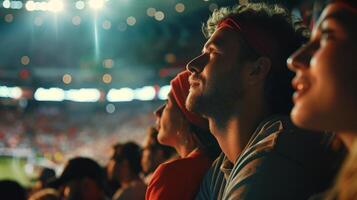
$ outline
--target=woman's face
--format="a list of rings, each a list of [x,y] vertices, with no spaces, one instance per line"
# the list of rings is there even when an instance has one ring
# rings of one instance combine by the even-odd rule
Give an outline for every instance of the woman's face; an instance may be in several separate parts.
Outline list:
[[[179,140],[179,137],[178,132],[182,129],[183,121],[185,120],[183,115],[175,101],[171,93],[169,93],[168,98],[168,99],[165,105],[159,108],[155,113],[158,120],[157,119],[158,126],[157,124],[158,134],[158,141],[162,144],[174,147],[178,144]]]
[[[296,91],[293,97],[295,106],[291,112],[292,121],[297,125],[306,128],[318,130],[345,131],[357,130],[357,123],[355,122],[357,115],[357,43],[357,35],[355,33],[356,28],[352,27],[349,20],[356,20],[356,13],[333,3],[326,7],[314,29],[309,43],[298,50],[288,60],[288,65],[290,69],[297,73],[292,83]]]

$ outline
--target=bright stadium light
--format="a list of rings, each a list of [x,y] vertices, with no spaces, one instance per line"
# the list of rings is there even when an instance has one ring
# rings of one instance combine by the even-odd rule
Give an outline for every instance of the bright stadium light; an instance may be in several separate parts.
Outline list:
[[[105,4],[104,0],[89,0],[89,4],[92,9],[97,10],[102,9],[104,6],[104,2]]]
[[[24,6],[23,5],[22,1],[11,1],[11,3],[10,7],[13,9],[20,9]]]
[[[135,99],[137,99],[143,101],[149,101],[154,99],[156,94],[155,88],[151,86],[144,86],[144,87],[136,89],[135,92]]]
[[[65,96],[65,92],[62,89],[58,88],[52,88],[46,89],[42,88],[38,88],[35,92],[34,96],[35,100],[40,101],[63,101]]]
[[[19,99],[22,95],[22,89],[19,87],[14,87],[0,86],[0,97],[8,98]]]
[[[4,0],[6,1],[3,1],[3,7],[8,9],[9,7],[10,9],[11,3],[9,0]]]
[[[13,87],[8,89],[10,89],[9,97],[12,98],[17,99],[21,97],[22,95],[22,89],[18,87]]]
[[[64,8],[64,4],[62,0],[51,0],[47,3],[48,9],[49,11],[54,12],[59,12],[63,10]]]
[[[158,96],[159,99],[162,100],[166,100],[168,97],[168,95],[171,89],[171,86],[169,85],[164,85],[166,86],[162,86],[159,91]]]
[[[98,89],[90,88],[84,88],[80,89],[73,89],[66,91],[65,92],[65,100],[68,100],[76,102],[97,102],[100,98],[100,92]]]
[[[128,88],[122,88],[120,89],[110,89],[107,95],[107,100],[110,102],[128,102],[133,100],[134,98],[134,91],[132,89]]]
[[[85,5],[85,3],[84,2],[80,0],[81,1],[77,1],[75,4],[75,7],[79,10],[80,10],[84,9]]]
[[[36,7],[35,8],[35,4],[34,1],[27,1],[25,5],[25,8],[29,11],[34,11]]]

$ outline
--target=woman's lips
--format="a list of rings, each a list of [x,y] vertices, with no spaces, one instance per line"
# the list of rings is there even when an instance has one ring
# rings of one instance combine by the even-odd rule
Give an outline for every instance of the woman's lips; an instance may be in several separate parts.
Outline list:
[[[295,90],[295,93],[293,95],[293,100],[295,104],[305,93],[306,93],[310,86],[309,82],[304,78],[294,78],[292,82],[292,85]]]

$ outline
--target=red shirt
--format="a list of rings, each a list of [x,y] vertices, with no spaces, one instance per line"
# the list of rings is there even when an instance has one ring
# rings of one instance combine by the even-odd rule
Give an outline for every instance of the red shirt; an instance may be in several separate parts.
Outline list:
[[[195,151],[190,153],[187,157],[161,164],[155,171],[149,184],[146,193],[146,200],[187,200],[195,198],[200,186],[202,180],[206,172],[210,168],[212,161],[208,156],[203,153],[199,151]]]

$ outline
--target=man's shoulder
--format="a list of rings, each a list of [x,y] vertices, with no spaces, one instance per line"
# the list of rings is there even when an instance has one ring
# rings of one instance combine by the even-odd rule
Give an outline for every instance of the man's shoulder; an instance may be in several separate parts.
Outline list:
[[[335,135],[330,133],[321,132],[317,132],[301,129],[295,126],[287,116],[275,116],[264,122],[260,125],[239,158],[238,163],[252,156],[257,157],[272,153],[275,154],[279,154],[297,161],[306,159],[309,156],[314,156],[325,153],[330,147]]]
[[[227,181],[226,195],[230,196],[230,194],[239,195],[254,195],[253,189],[261,191],[262,194],[277,195],[285,196],[276,188],[285,188],[293,194],[293,192],[299,191],[304,195],[308,195],[308,188],[317,191],[320,183],[328,184],[333,178],[333,171],[337,169],[332,165],[338,159],[338,155],[333,153],[331,146],[334,136],[333,134],[318,132],[314,132],[300,129],[293,125],[288,117],[275,117],[266,121],[260,125],[248,144],[236,161],[229,178]],[[299,186],[305,184],[306,188],[302,188]],[[306,185],[308,182],[311,186]]]

